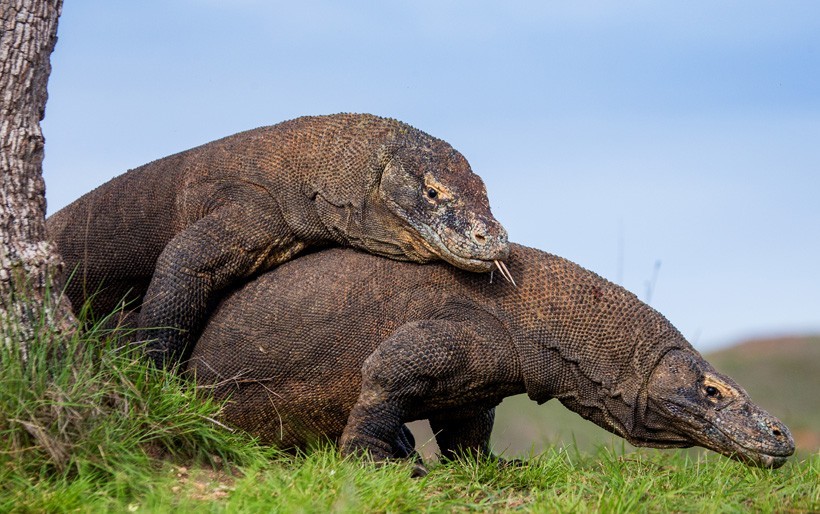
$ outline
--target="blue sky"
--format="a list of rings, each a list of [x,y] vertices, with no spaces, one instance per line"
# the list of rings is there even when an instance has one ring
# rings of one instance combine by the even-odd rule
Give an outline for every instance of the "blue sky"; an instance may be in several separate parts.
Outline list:
[[[239,131],[307,114],[366,112],[398,118],[447,141],[460,150],[486,182],[494,212],[507,227],[512,240],[566,257],[628,288],[665,314],[698,348],[707,350],[751,336],[820,332],[820,2],[519,2],[350,2],[186,1],[96,2],[78,0],[65,2],[53,64],[45,122],[47,199],[50,213],[129,168]]]

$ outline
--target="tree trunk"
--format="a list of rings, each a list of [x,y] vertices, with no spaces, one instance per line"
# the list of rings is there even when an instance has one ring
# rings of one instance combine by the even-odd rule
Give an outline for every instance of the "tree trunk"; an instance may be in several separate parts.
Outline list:
[[[39,123],[44,116],[47,97],[47,82],[51,71],[50,56],[56,42],[57,23],[63,0],[2,0],[0,7],[2,30],[0,34],[0,170],[2,174],[0,193],[0,332],[4,344],[18,344],[25,359],[33,342],[45,334],[70,330],[74,323],[68,302],[60,299],[60,289],[51,287],[53,278],[60,271],[61,261],[45,238],[45,189],[42,173],[44,140]]]

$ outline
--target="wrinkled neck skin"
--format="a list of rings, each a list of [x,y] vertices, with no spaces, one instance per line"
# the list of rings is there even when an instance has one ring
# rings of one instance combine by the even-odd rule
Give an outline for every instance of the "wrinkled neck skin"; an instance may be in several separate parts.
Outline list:
[[[311,195],[315,211],[324,230],[324,237],[337,244],[354,247],[373,254],[401,261],[427,262],[436,260],[436,255],[418,242],[413,228],[387,205],[380,193],[384,171],[390,160],[389,150],[394,144],[379,144],[371,145],[369,161],[362,163],[364,169],[358,175],[358,180],[350,184],[351,189],[343,194],[337,193],[331,194],[318,187],[317,192]],[[389,141],[394,139],[394,135],[389,134],[384,137]]]
[[[361,218],[349,226],[349,237],[352,244],[371,253],[401,261],[409,261],[421,263],[433,262],[442,259],[435,249],[423,239],[425,227],[418,227],[412,226],[403,218],[398,215],[380,196],[378,190],[374,190],[368,196],[363,208]]]
[[[624,289],[564,259],[521,247],[516,247],[508,265],[519,286],[514,289],[503,283],[498,287],[498,316],[510,331],[521,362],[523,378],[528,395],[539,403],[555,398],[585,418],[639,446],[666,448],[699,445],[750,464],[771,467],[780,466],[795,449],[788,429],[778,420],[752,403],[747,394],[729,378],[716,372],[663,316]]]
[[[694,351],[668,321],[628,291],[564,259],[527,249],[513,253],[508,266],[519,285],[515,289],[504,287],[508,292],[502,303],[502,312],[511,314],[509,324],[514,334],[513,339],[522,361],[523,376],[528,395],[539,403],[555,398],[571,409],[608,430],[629,440],[638,439],[643,413],[646,408],[645,391],[650,372],[665,353],[678,348]]]

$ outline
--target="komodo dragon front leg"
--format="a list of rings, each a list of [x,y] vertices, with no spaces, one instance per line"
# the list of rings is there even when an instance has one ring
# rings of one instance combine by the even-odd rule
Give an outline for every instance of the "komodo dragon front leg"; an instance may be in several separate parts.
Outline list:
[[[160,368],[186,360],[209,312],[209,305],[214,299],[214,294],[237,281],[292,258],[307,246],[293,234],[278,211],[267,206],[261,207],[258,200],[242,204],[234,203],[222,206],[177,234],[167,245],[160,255],[140,313],[138,341],[147,341],[147,354]]]
[[[376,461],[386,460],[399,454],[394,446],[403,423],[429,417],[434,424],[433,430],[443,430],[435,436],[445,457],[452,457],[465,450],[489,454],[489,436],[492,428],[493,410],[505,395],[520,391],[520,365],[506,333],[495,318],[474,321],[430,320],[412,322],[401,327],[369,356],[362,368],[362,386],[359,398],[351,412],[340,441],[343,454],[367,453]]]

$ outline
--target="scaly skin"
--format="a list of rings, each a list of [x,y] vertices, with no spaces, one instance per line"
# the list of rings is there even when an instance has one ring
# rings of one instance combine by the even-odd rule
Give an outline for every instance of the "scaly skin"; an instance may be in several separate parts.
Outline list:
[[[281,447],[304,447],[320,437],[338,441],[345,453],[367,452],[378,460],[408,456],[405,422],[428,418],[444,457],[469,449],[487,454],[495,407],[507,396],[525,392],[539,403],[555,398],[575,412],[636,445],[666,448],[699,445],[754,465],[778,468],[795,450],[788,428],[752,402],[745,391],[729,378],[715,371],[664,317],[624,289],[568,261],[537,250],[511,244],[510,264],[519,287],[482,275],[468,274],[447,266],[399,263],[348,250],[329,250],[305,256],[260,277],[228,296],[213,314],[193,352],[188,368],[201,386],[212,387],[218,399],[231,398],[223,413],[226,421]]]
[[[309,249],[333,245],[351,246],[394,259],[424,262],[442,259],[465,270],[483,272],[508,255],[507,234],[491,213],[485,187],[463,156],[446,143],[398,121],[367,115],[343,114],[327,116],[305,117],[237,134],[142,166],[111,180],[48,218],[46,227],[74,278],[67,285],[67,295],[76,308],[90,298],[95,315],[105,316],[124,301],[140,309],[138,325],[146,329],[137,338],[151,341],[148,352],[159,365],[170,365],[186,357],[205,320],[208,308],[220,292]]]

